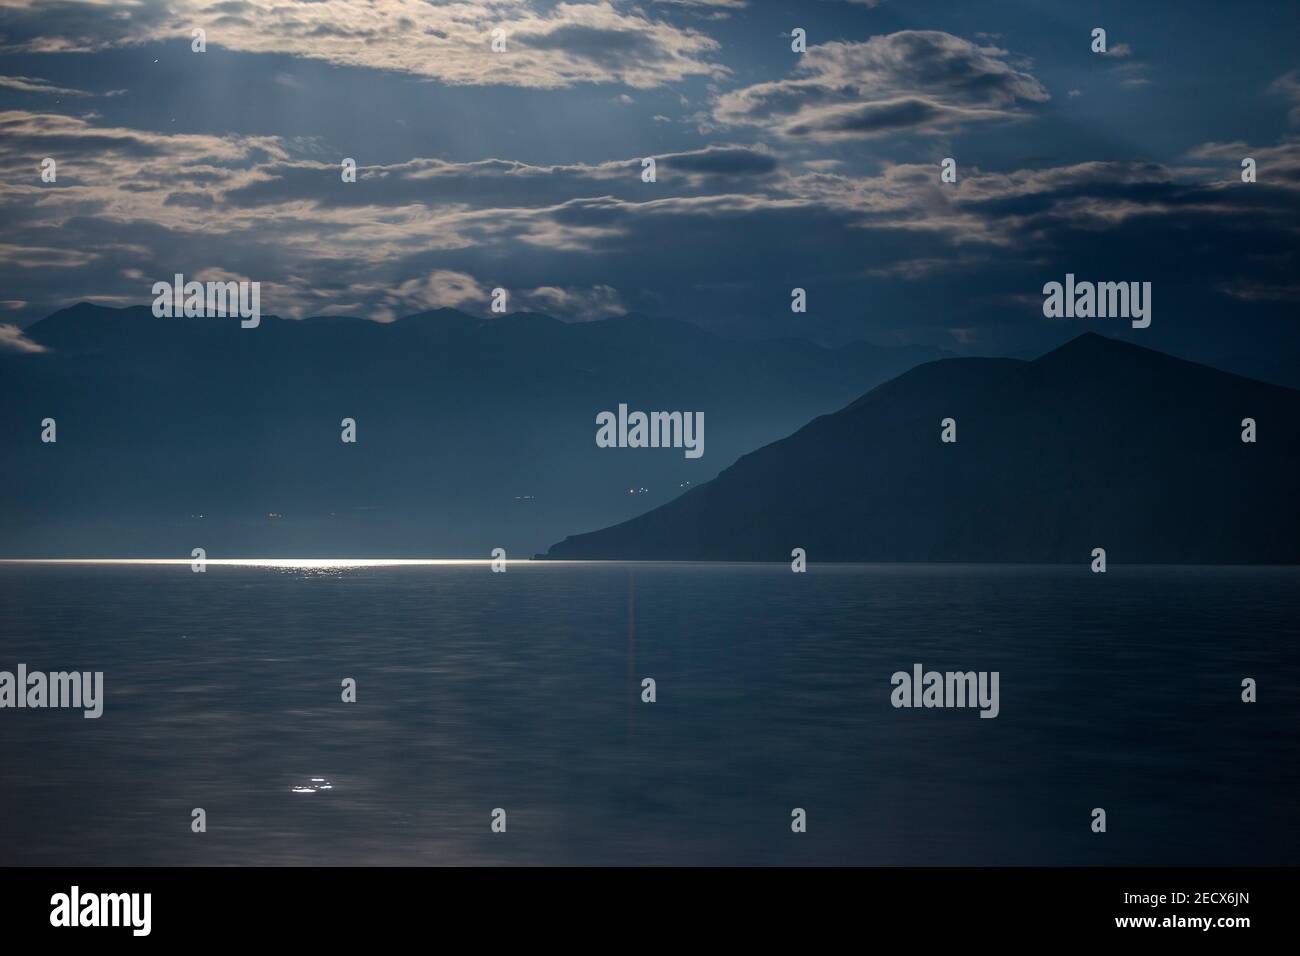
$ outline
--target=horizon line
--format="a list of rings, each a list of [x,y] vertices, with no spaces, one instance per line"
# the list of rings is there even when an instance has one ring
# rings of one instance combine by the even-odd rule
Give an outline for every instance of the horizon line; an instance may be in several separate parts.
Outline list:
[[[239,567],[275,567],[313,569],[418,566],[480,566],[493,564],[499,559],[489,558],[357,558],[238,557],[234,558],[204,558],[204,565]],[[583,559],[548,558],[542,555],[531,557],[505,558],[505,564],[567,565],[587,564],[722,565],[789,565],[789,560],[683,559],[591,558]],[[823,566],[837,567],[864,566],[989,567],[1071,567],[1078,562],[1005,561],[848,561],[822,560],[814,563]],[[127,558],[66,557],[62,558],[0,558],[0,565],[76,565],[81,564],[180,566],[193,564],[199,559],[149,557]],[[1142,568],[1300,568],[1300,563],[1222,563],[1127,562],[1122,566]]]

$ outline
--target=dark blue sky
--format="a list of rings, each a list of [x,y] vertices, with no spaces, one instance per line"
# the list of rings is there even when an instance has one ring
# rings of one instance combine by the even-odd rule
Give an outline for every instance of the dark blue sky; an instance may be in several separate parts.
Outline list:
[[[238,277],[262,282],[263,311],[295,316],[343,312],[382,320],[442,305],[484,314],[492,287],[510,289],[510,305],[581,321],[635,310],[684,318],[730,335],[926,343],[973,354],[1031,354],[1088,328],[1270,378],[1286,378],[1299,357],[1297,225],[1300,220],[1300,16],[1294,3],[1135,3],[703,0],[649,3],[424,2],[143,0],[132,4],[18,1],[0,12],[0,162],[3,166],[0,346],[23,347],[17,328],[82,298],[113,305],[146,304],[155,279]],[[1069,272],[1091,280],[1153,282],[1153,326],[1136,331],[1120,320],[1048,320],[1041,315],[1042,285]],[[808,289],[808,314],[790,313],[790,288]],[[1259,182],[1240,183],[1241,157],[1257,158]],[[957,159],[958,183],[939,182],[939,161]],[[641,183],[641,159],[657,157],[658,183]],[[338,163],[355,157],[359,182],[342,183]],[[1090,51],[1092,28],[1106,28],[1109,53]],[[790,51],[791,28],[807,30],[808,53]],[[40,182],[42,158],[58,161],[57,183]],[[190,51],[192,28],[206,29],[207,52]],[[506,30],[506,52],[490,51],[495,26]]]

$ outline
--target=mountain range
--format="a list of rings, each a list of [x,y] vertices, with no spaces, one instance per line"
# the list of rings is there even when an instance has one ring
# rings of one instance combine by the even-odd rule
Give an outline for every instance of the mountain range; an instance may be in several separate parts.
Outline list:
[[[487,556],[494,547],[527,556],[574,529],[618,523],[713,477],[721,468],[923,361],[943,355],[935,349],[857,344],[829,350],[800,339],[732,341],[672,319],[634,315],[570,324],[540,314],[520,313],[484,319],[447,309],[410,315],[390,323],[335,316],[288,321],[264,315],[259,327],[245,330],[235,318],[155,318],[148,307],[110,308],[83,303],[51,315],[24,330],[38,351],[0,351],[0,557],[188,555],[195,546],[222,555]],[[706,420],[705,454],[690,460],[678,449],[597,448],[595,416],[624,402],[634,409],[702,411]],[[357,443],[341,442],[343,418],[356,420]],[[41,442],[44,419],[55,419],[57,442]]]
[[[1295,563],[1300,560],[1300,510],[1295,499],[1300,462],[1300,394],[1089,332],[1034,360],[955,358],[923,363],[846,405],[743,457],[712,480],[636,518],[600,530],[565,538],[544,556],[561,559],[790,561],[793,548],[804,548],[809,561],[1089,563],[1096,547],[1115,563]],[[1255,442],[1243,441],[1244,419],[1254,419]],[[951,442],[943,441],[943,420],[952,419]]]

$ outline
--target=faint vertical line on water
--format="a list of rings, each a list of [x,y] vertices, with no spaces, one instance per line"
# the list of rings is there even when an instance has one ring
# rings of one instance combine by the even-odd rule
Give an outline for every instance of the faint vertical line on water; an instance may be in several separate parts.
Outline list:
[[[635,711],[638,695],[638,685],[635,678],[635,585],[634,569],[628,568],[628,624],[627,647],[627,690],[628,712],[628,731],[630,736],[635,730]]]

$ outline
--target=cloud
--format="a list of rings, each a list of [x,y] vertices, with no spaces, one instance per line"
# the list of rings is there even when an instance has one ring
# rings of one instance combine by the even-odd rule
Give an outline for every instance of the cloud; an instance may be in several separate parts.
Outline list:
[[[872,137],[900,131],[934,131],[953,130],[969,122],[1006,117],[1000,111],[953,107],[918,97],[906,97],[893,100],[810,108],[800,111],[799,115],[779,129],[787,137],[811,137],[823,141]]]
[[[570,321],[592,321],[625,314],[626,310],[616,289],[606,285],[597,285],[589,288],[563,288],[552,286],[539,287],[524,294],[523,298],[530,308]]]
[[[31,354],[47,352],[46,348],[26,338],[21,329],[11,324],[0,324],[0,351],[7,351]]]
[[[1134,52],[1129,44],[1123,42],[1110,45],[1103,55],[1112,60],[1119,60],[1124,62],[1116,63],[1110,71],[1112,75],[1119,79],[1121,85],[1128,87],[1139,87],[1149,85],[1151,81],[1147,74],[1148,65],[1144,62],[1133,58]]]
[[[658,0],[658,2],[688,7],[704,7],[738,9],[748,7],[748,0]]]
[[[443,308],[457,308],[470,303],[486,303],[490,294],[472,275],[454,270],[436,269],[427,274],[392,284],[369,281],[353,283],[344,290],[348,297],[355,299],[330,311],[365,311],[369,317],[378,321],[388,322],[407,314]],[[294,294],[302,295],[310,291],[298,282]]]
[[[19,0],[9,14],[13,25],[8,48],[22,52],[87,51],[165,41],[189,45],[193,27],[204,28],[208,46],[250,53],[285,54],[347,66],[412,74],[452,85],[496,85],[559,89],[585,83],[619,83],[638,88],[658,87],[692,76],[721,77],[727,70],[710,60],[720,44],[697,30],[676,26],[635,8],[621,9],[609,2],[543,4],[518,0],[473,0],[437,5],[420,0],[332,0],[316,3],[288,3],[279,1],[141,0],[123,17],[95,0],[63,0],[57,17],[31,0]],[[491,46],[493,30],[504,30],[506,51],[494,52]]]
[[[670,174],[680,172],[689,177],[710,176],[736,177],[765,175],[775,171],[779,164],[776,157],[761,147],[722,145],[712,145],[703,149],[665,154],[658,158],[657,165],[666,168]]]
[[[61,269],[81,267],[93,261],[95,257],[93,253],[53,246],[48,247],[0,242],[0,258],[7,263],[22,269],[31,270],[48,268]]]
[[[185,159],[190,167],[212,162],[228,162],[249,159],[256,153],[285,158],[287,154],[276,137],[218,136],[195,134],[168,134],[123,127],[97,126],[92,118],[17,110],[0,113],[0,164],[21,160],[25,164],[33,154],[93,163],[104,161],[147,160],[168,156]]]
[[[1272,284],[1242,281],[1225,283],[1219,289],[1225,294],[1247,302],[1281,302],[1300,303],[1300,282]]]
[[[941,31],[903,31],[860,42],[832,42],[812,47],[800,57],[792,78],[756,84],[722,94],[714,103],[713,118],[724,126],[748,125],[768,128],[786,137],[822,140],[871,137],[886,132],[952,130],[971,123],[1016,118],[1018,104],[1046,102],[1050,97],[1040,80],[1008,63],[1006,50],[974,43]]]
[[[1032,320],[1021,299],[1055,272],[1128,276],[1139,262],[1145,278],[1164,278],[1161,302],[1179,294],[1242,309],[1281,308],[1297,273],[1293,225],[1300,210],[1300,142],[1203,144],[1176,165],[1135,160],[988,170],[965,164],[957,184],[940,183],[937,161],[870,165],[821,157],[791,160],[765,147],[726,143],[658,155],[659,182],[642,183],[639,155],[588,164],[536,165],[497,157],[456,163],[424,156],[360,168],[357,183],[342,183],[338,164],[302,156],[293,142],[279,138],[156,133],[67,117],[18,111],[0,117],[0,285],[28,305],[8,313],[21,322],[80,299],[148,305],[152,281],[172,275],[234,275],[262,282],[262,310],[288,316],[347,313],[384,321],[443,306],[487,316],[492,288],[508,288],[512,305],[579,321],[634,311],[670,314],[739,330],[779,331],[790,287],[812,289],[817,334],[859,338],[868,326],[883,337],[912,340],[1004,322]],[[60,157],[58,184],[42,184],[32,158],[43,148]],[[1238,180],[1242,155],[1259,160],[1260,182],[1247,186]]]
[[[232,186],[225,198],[238,205],[260,205],[308,200],[330,207],[417,203],[434,207],[464,202],[477,206],[510,205],[529,208],[550,205],[597,191],[639,198],[645,197],[649,186],[641,182],[642,157],[595,164],[535,165],[498,158],[459,163],[421,157],[402,163],[358,167],[358,182],[342,188],[339,165],[312,160],[287,160],[264,164]],[[703,190],[714,181],[765,177],[778,170],[778,158],[761,147],[717,144],[696,150],[656,154],[656,174],[661,183],[677,183],[686,189]]]
[[[1240,141],[1223,143],[1213,142],[1202,144],[1189,151],[1187,158],[1198,161],[1210,161],[1216,164],[1215,172],[1222,176],[1221,182],[1231,185],[1240,184],[1241,162],[1246,156],[1255,159],[1257,167],[1257,179],[1259,184],[1300,191],[1300,138],[1289,138],[1271,146],[1253,145]]]
[[[1300,125],[1300,70],[1291,70],[1276,79],[1269,87],[1269,91],[1285,98],[1291,105],[1288,114],[1288,121],[1294,125]]]
[[[77,97],[88,97],[96,94],[77,89],[56,86],[45,80],[38,78],[18,76],[0,76],[0,87],[26,92]]]

